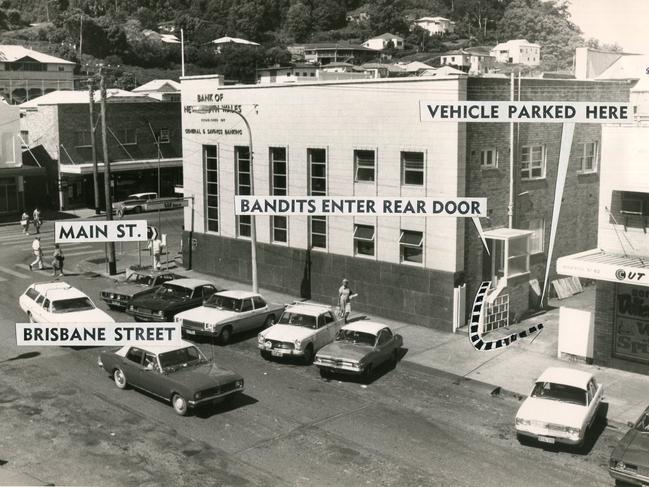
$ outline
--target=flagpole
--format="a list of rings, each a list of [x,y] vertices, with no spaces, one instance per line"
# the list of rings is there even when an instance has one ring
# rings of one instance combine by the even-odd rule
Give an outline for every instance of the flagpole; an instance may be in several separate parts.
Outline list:
[[[184,49],[184,31],[181,27],[180,31],[181,37],[181,74],[183,78],[185,75],[185,70]]]

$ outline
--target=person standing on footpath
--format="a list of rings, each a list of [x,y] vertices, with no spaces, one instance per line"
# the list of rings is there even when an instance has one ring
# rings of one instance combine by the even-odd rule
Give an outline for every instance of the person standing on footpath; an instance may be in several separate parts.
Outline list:
[[[55,244],[55,249],[54,249],[52,265],[53,269],[53,277],[57,277],[58,275],[63,276],[63,268],[64,256],[59,244]]]
[[[42,254],[42,250],[40,241],[40,237],[35,237],[35,238],[32,244],[32,249],[33,253],[36,257],[34,261],[28,266],[31,271],[34,265],[38,264],[39,269],[43,270]]]
[[[33,223],[36,230],[36,233],[39,234],[40,232],[41,221],[40,216],[40,211],[36,207],[33,212]]]
[[[152,241],[151,245],[153,257],[153,266],[154,270],[159,270],[161,266],[161,259],[162,247],[163,247],[161,239],[157,236],[156,239]]]
[[[23,211],[20,222],[24,233],[29,235],[29,224],[30,220],[29,219],[29,215],[25,212],[27,211]]]
[[[349,316],[351,312],[351,299],[357,296],[357,294],[354,294],[349,285],[349,281],[343,278],[341,287],[339,289],[339,304],[340,310],[339,312],[341,317],[344,317],[344,323],[347,323]]]

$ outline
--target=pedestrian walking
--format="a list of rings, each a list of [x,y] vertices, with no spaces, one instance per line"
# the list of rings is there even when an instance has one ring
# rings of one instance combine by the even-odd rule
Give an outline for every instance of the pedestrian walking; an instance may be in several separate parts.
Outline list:
[[[358,295],[356,293],[355,295],[349,286],[349,281],[343,278],[341,287],[339,289],[339,306],[340,310],[339,312],[341,317],[344,317],[344,323],[347,323],[348,318],[351,312],[351,300]]]
[[[55,244],[55,248],[54,250],[52,263],[53,271],[53,276],[56,277],[59,275],[64,276],[63,269],[64,256],[59,244]]]
[[[36,207],[33,212],[33,218],[32,218],[34,226],[36,230],[36,233],[39,234],[40,232],[41,221],[40,216],[40,211]]]
[[[40,241],[40,237],[35,237],[32,244],[32,249],[33,253],[36,258],[29,266],[31,271],[34,265],[38,264],[39,269],[43,270],[42,254],[42,250]]]
[[[154,270],[159,270],[161,266],[161,256],[163,244],[161,239],[158,237],[151,242],[151,248],[153,256],[153,266]]]
[[[26,211],[23,211],[20,222],[24,233],[29,235],[29,225],[30,221],[29,216]]]

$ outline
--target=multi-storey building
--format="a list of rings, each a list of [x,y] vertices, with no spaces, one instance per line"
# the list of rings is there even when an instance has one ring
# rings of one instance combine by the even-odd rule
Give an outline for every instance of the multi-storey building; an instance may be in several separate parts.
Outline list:
[[[508,123],[421,123],[420,101],[509,100],[510,80],[500,78],[477,78],[457,76],[306,83],[289,85],[248,85],[224,86],[220,76],[187,77],[182,80],[184,175],[184,194],[195,196],[195,209],[186,208],[186,230],[194,220],[193,242],[184,246],[197,269],[242,281],[250,280],[250,217],[234,215],[234,196],[249,194],[253,178],[255,195],[318,196],[487,197],[489,212],[483,224],[491,255],[487,254],[472,221],[447,217],[358,217],[256,216],[260,285],[331,303],[342,277],[347,277],[358,294],[358,307],[372,313],[450,331],[463,323],[466,310],[459,309],[463,288],[470,302],[481,280],[498,281],[500,294],[508,297],[510,318],[519,317],[538,304],[532,281],[543,281],[561,137],[561,124],[520,124],[510,140]],[[580,124],[576,128],[554,255],[561,256],[593,247],[596,238],[600,125]],[[514,95],[522,100],[628,101],[628,83],[523,78]],[[513,228],[508,228],[509,198],[514,200]],[[509,151],[513,141],[514,173],[510,172]],[[238,111],[239,115],[218,110],[219,106]],[[249,136],[255,145],[251,160]],[[241,116],[250,124],[249,133]]]
[[[531,43],[524,39],[515,39],[504,42],[497,45],[491,50],[490,54],[495,57],[496,61],[501,63],[522,64],[532,66],[538,66],[540,63],[540,53],[541,47],[539,44]]]

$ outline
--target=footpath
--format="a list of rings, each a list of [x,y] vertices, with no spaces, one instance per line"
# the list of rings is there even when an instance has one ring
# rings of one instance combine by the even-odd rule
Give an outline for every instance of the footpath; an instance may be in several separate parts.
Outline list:
[[[545,327],[541,333],[517,341],[511,346],[493,351],[476,351],[469,341],[466,332],[450,333],[364,314],[362,309],[355,309],[352,318],[366,317],[386,324],[403,337],[405,353],[402,361],[420,367],[430,368],[451,375],[457,380],[473,381],[495,394],[510,395],[522,399],[529,394],[537,377],[548,367],[554,366],[579,369],[593,373],[600,384],[604,384],[604,400],[608,405],[607,422],[626,431],[626,422],[636,420],[649,404],[649,377],[645,375],[560,359],[557,355],[559,312],[560,305],[594,310],[594,287],[587,287],[583,293],[561,301],[551,300],[549,311],[517,324],[510,330],[499,329],[499,334],[517,331],[542,322]],[[250,285],[184,269],[171,262],[168,266],[189,277],[206,279],[225,289],[248,289]],[[101,259],[91,259],[79,264],[79,271],[107,275],[105,262]],[[259,289],[266,299],[276,303],[290,303],[301,298],[265,289]],[[117,269],[122,272],[138,263],[137,256],[127,255],[120,256]],[[142,262],[150,262],[148,254]]]

